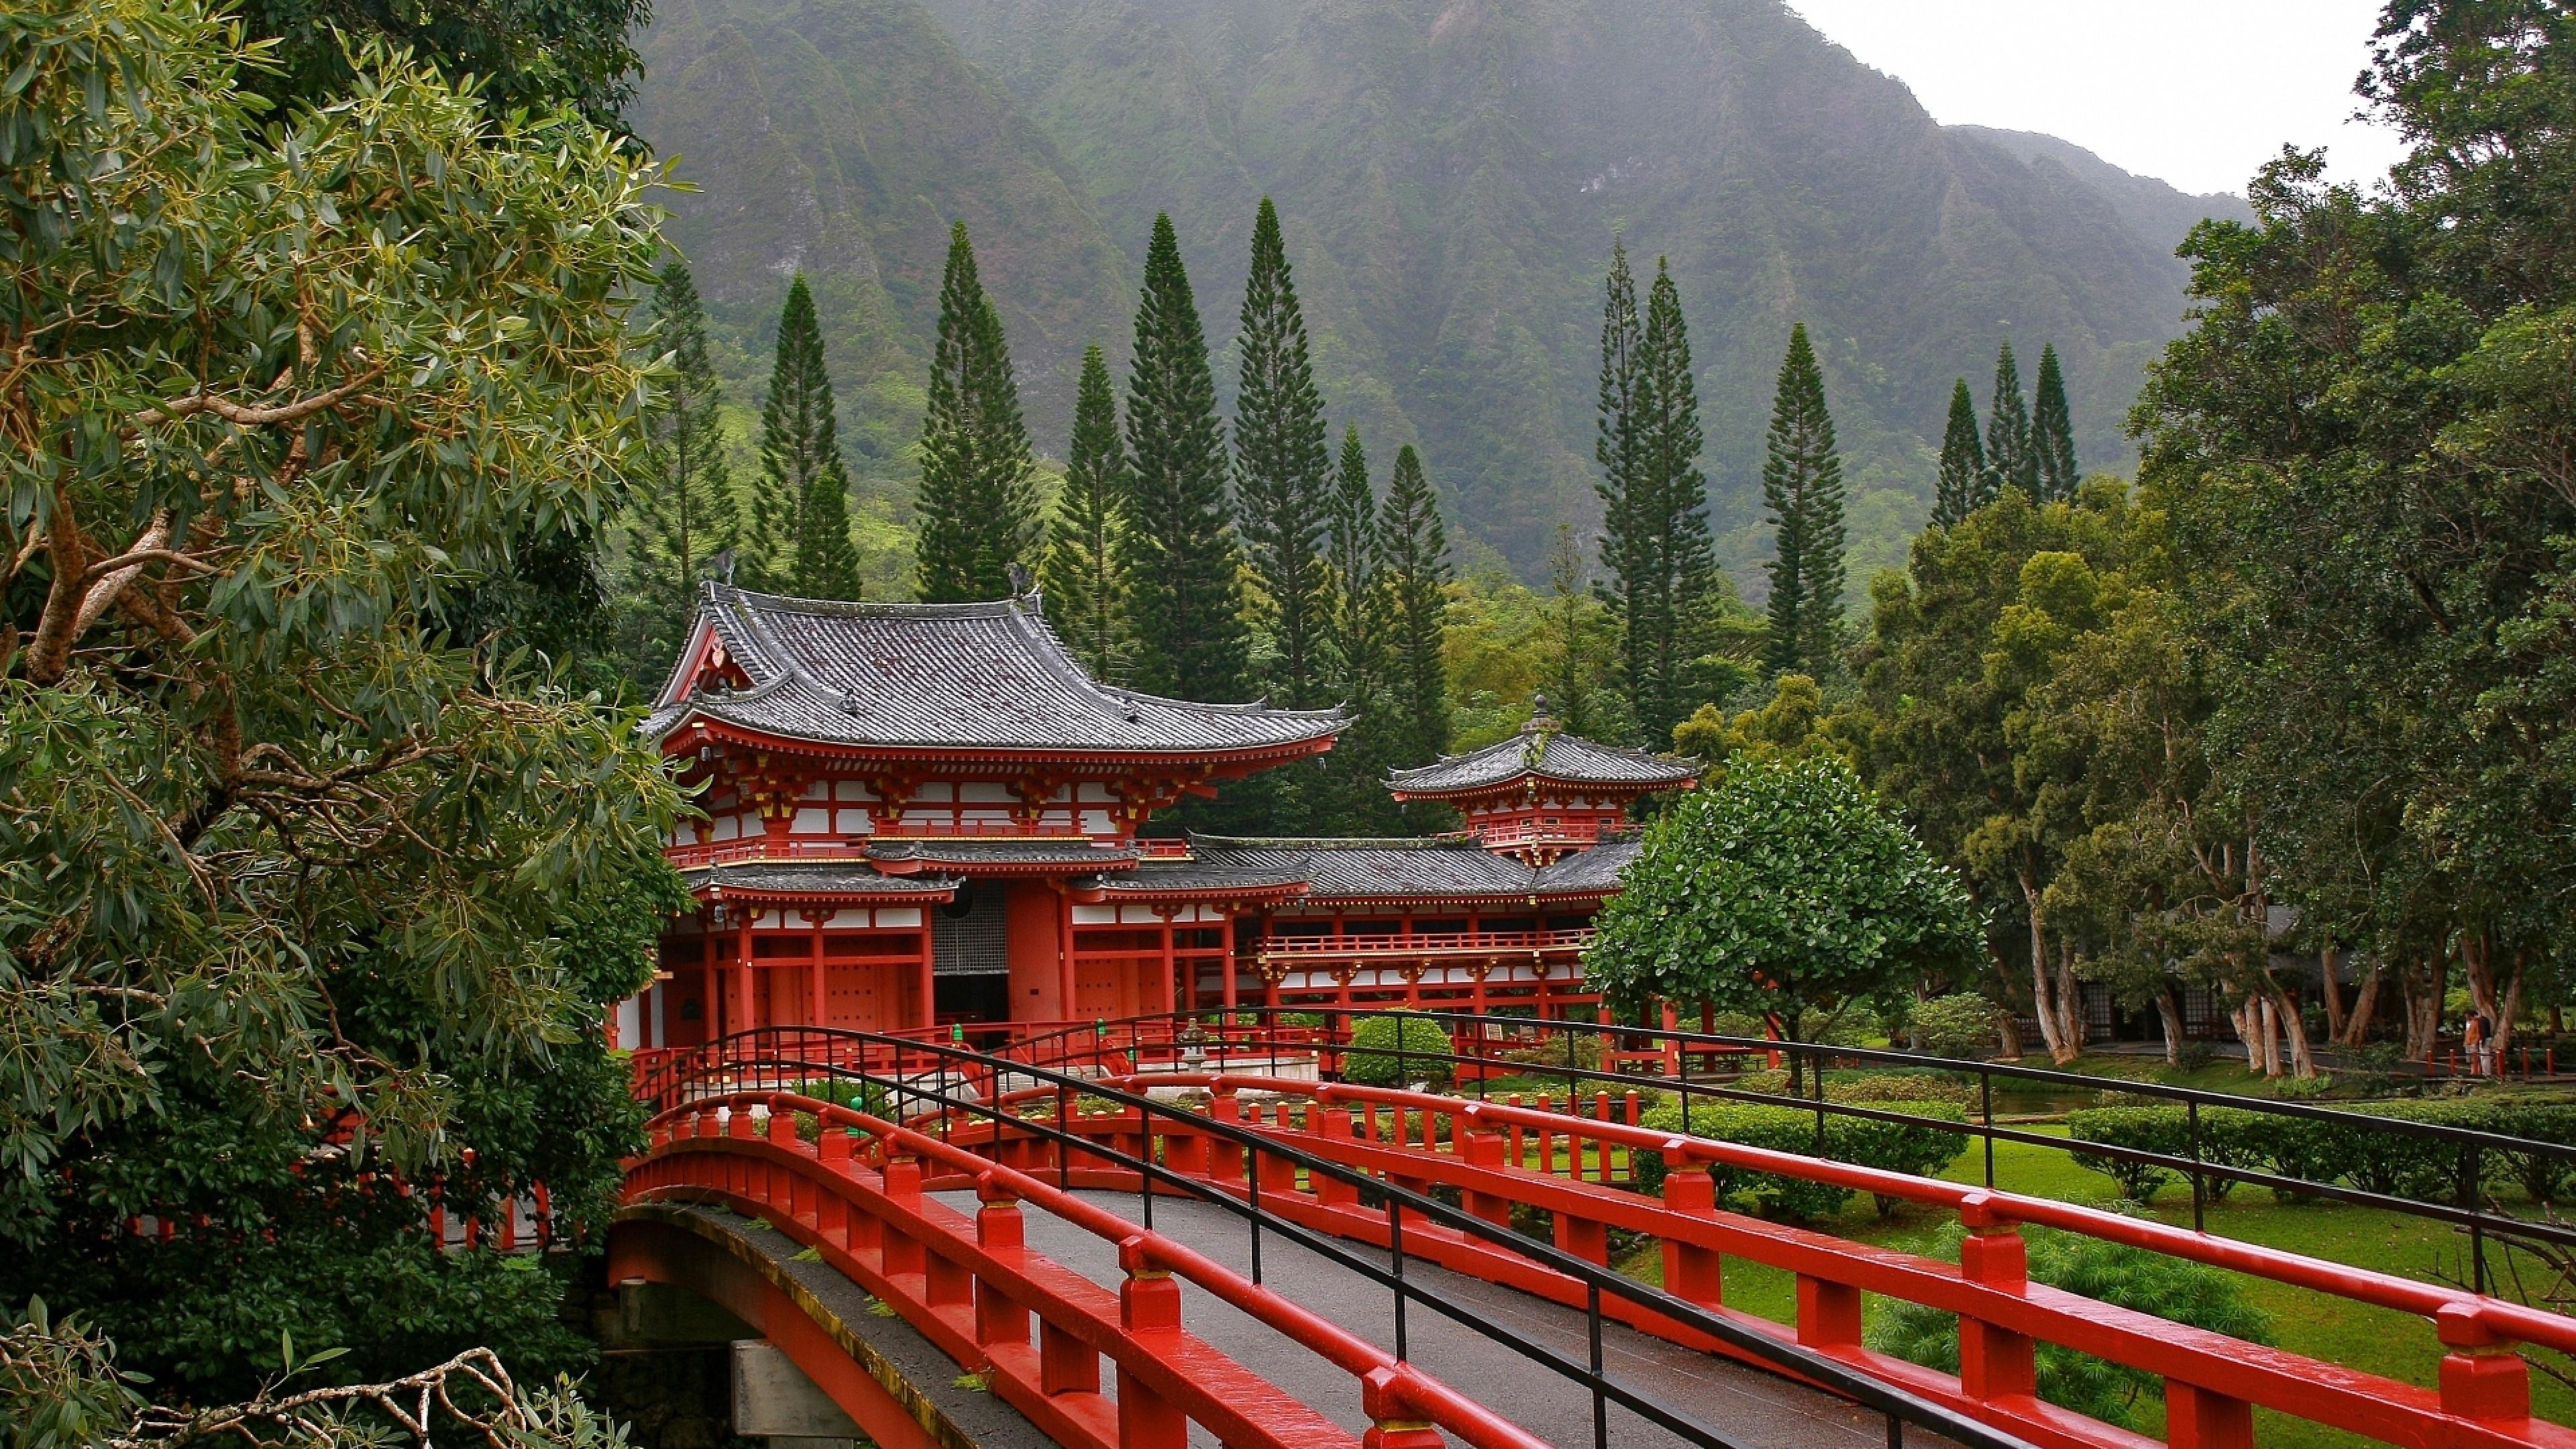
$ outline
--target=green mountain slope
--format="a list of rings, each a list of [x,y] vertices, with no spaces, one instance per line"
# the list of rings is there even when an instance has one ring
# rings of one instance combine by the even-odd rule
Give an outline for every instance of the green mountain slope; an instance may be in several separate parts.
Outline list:
[[[1756,482],[1771,379],[1793,319],[1811,327],[1849,458],[1856,581],[1896,558],[1928,505],[1933,449],[1953,375],[1982,385],[2003,335],[2031,354],[2052,339],[2064,355],[2086,464],[2126,465],[2119,425],[2145,358],[2180,328],[2183,270],[2170,254],[2192,218],[2219,204],[2128,175],[2054,139],[1937,127],[1899,83],[1862,66],[1771,0],[840,0],[700,0],[663,9],[651,35],[639,126],[706,191],[682,203],[679,231],[720,314],[756,347],[757,309],[792,257],[819,274],[865,471],[899,476],[946,216],[967,217],[1008,324],[1039,438],[1060,451],[1082,339],[1095,335],[1121,354],[1151,214],[1171,210],[1216,344],[1229,340],[1258,196],[1280,202],[1334,420],[1357,419],[1378,453],[1419,443],[1464,538],[1535,574],[1558,521],[1590,522],[1598,286],[1615,231],[1643,261],[1669,254],[1691,322],[1709,430],[1708,470],[1729,565],[1750,585],[1764,544]]]

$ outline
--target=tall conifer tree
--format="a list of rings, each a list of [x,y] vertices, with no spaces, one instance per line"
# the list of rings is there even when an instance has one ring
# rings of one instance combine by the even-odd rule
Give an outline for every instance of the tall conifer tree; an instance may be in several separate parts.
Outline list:
[[[1781,368],[1767,440],[1763,482],[1766,505],[1775,531],[1775,557],[1768,566],[1771,580],[1766,661],[1774,671],[1822,675],[1836,660],[1835,638],[1840,616],[1845,536],[1841,468],[1820,370],[1803,324],[1797,324]]]
[[[2039,490],[2039,460],[2033,445],[2031,417],[2020,385],[2017,363],[2008,340],[2000,347],[1987,426],[1986,459],[1997,488],[2015,487],[2036,498]]]
[[[1606,278],[1596,428],[1596,460],[1602,471],[1595,487],[1603,506],[1601,557],[1605,576],[1599,585],[1617,621],[1622,648],[1622,683],[1633,701],[1652,694],[1656,610],[1664,568],[1650,520],[1656,511],[1646,473],[1645,394],[1648,387],[1644,331],[1623,242],[1615,238],[1611,266]]]
[[[1323,659],[1330,592],[1324,537],[1332,501],[1323,404],[1312,380],[1308,341],[1275,207],[1265,196],[1258,209],[1238,343],[1239,379],[1233,435],[1240,530],[1259,589],[1259,610],[1276,654],[1271,685],[1275,699],[1303,709],[1321,702],[1326,672]]]
[[[1629,594],[1645,593],[1645,608],[1631,606],[1630,624],[1649,633],[1642,650],[1632,641],[1628,655],[1644,667],[1630,682],[1631,701],[1639,724],[1651,741],[1663,741],[1691,708],[1691,669],[1707,642],[1720,587],[1707,511],[1706,478],[1698,463],[1703,441],[1686,326],[1667,264],[1660,256],[1642,330],[1636,437],[1639,470],[1628,518],[1655,567],[1643,581],[1631,581]]]
[[[1942,527],[1953,526],[1993,497],[1993,480],[1987,466],[1970,389],[1963,377],[1955,383],[1941,452],[1931,524]]]
[[[776,355],[762,418],[761,453],[763,481],[756,499],[755,525],[759,539],[763,580],[807,597],[854,600],[862,595],[859,560],[848,527],[846,466],[838,447],[833,395],[816,308],[801,272],[793,280],[781,317]]]
[[[1380,516],[1379,545],[1384,562],[1390,632],[1391,695],[1400,759],[1411,765],[1435,760],[1448,746],[1450,722],[1442,644],[1451,571],[1440,509],[1413,447],[1399,449]]]
[[[1340,453],[1326,543],[1332,585],[1330,657],[1336,686],[1344,702],[1358,712],[1372,708],[1385,683],[1382,570],[1377,527],[1377,504],[1359,431],[1355,424],[1347,427]]]
[[[1137,644],[1136,679],[1141,688],[1180,697],[1231,702],[1251,695],[1237,543],[1228,520],[1225,447],[1203,332],[1168,214],[1155,220],[1137,318],[1126,422],[1130,458],[1127,577]]]
[[[739,522],[718,414],[722,394],[709,355],[702,304],[685,261],[674,258],[661,269],[655,306],[662,322],[662,339],[671,349],[675,375],[649,427],[648,473],[634,495],[635,554],[645,592],[674,623],[689,613],[693,591],[710,558],[736,545]]]
[[[2060,362],[2052,343],[2044,346],[2036,383],[2031,437],[2037,497],[2043,502],[2072,499],[2079,483],[2070,412]]]
[[[1101,347],[1089,345],[1083,358],[1063,489],[1060,493],[1041,575],[1046,612],[1068,645],[1099,678],[1115,681],[1125,677],[1130,647],[1124,582],[1120,572],[1124,525],[1125,458],[1119,432],[1112,384]]]
[[[1011,594],[1013,568],[1029,564],[1038,549],[1042,528],[1031,450],[998,312],[981,286],[966,226],[955,222],[940,295],[940,313],[921,441],[922,462],[916,571],[918,593],[928,603],[997,599]]]

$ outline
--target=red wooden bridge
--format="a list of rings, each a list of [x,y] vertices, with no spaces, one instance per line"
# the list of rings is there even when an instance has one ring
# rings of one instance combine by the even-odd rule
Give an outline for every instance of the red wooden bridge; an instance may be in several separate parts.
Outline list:
[[[2166,1441],[2182,1449],[2252,1446],[2258,1407],[2407,1449],[2576,1449],[2576,1430],[2532,1417],[2526,1346],[2576,1353],[2576,1320],[2518,1304],[2044,1199],[1647,1130],[1609,1096],[1537,1107],[1316,1080],[1317,1044],[1190,1039],[1153,1054],[1024,1042],[997,1047],[805,1029],[765,1032],[657,1060],[639,1086],[657,1110],[609,1248],[611,1280],[671,1283],[711,1298],[769,1337],[881,1445],[1221,1446],[1530,1449],[1545,1445],[1898,1445],[1907,1435],[1980,1449],[2143,1449],[2156,1441],[2037,1398],[2035,1347],[2055,1343],[2157,1376],[2166,1386]],[[2444,1349],[2434,1383],[2405,1383],[2131,1311],[2029,1281],[2021,1228],[2056,1228],[2251,1275],[2417,1318]],[[1711,1167],[1752,1170],[1854,1189],[1955,1214],[1967,1235],[1955,1264],[1733,1213],[1718,1206]],[[1866,1293],[1958,1314],[1960,1372],[1942,1373],[1872,1351],[1861,1338]],[[1786,1326],[1727,1306],[1722,1265],[1731,1258],[1795,1275],[1796,1318]],[[1661,1287],[1610,1269],[1612,1249],[1660,1245]],[[1652,1194],[1637,1188],[1638,1154],[1658,1153],[1667,1170]],[[972,1416],[928,1361],[986,1399]]]

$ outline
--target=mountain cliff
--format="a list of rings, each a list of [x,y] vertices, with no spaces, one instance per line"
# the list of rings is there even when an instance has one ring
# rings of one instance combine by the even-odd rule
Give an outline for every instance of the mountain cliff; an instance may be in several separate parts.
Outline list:
[[[1772,0],[681,0],[658,6],[635,123],[702,190],[677,202],[672,233],[693,258],[748,400],[786,273],[814,277],[860,471],[900,486],[919,401],[947,221],[965,218],[1009,332],[1035,433],[1060,451],[1081,347],[1094,337],[1123,356],[1151,216],[1172,213],[1215,346],[1229,345],[1258,197],[1279,202],[1334,421],[1358,420],[1377,458],[1420,444],[1471,557],[1488,547],[1525,575],[1538,571],[1558,522],[1590,523],[1599,282],[1615,234],[1646,269],[1668,256],[1690,320],[1708,430],[1707,468],[1727,561],[1748,584],[1763,547],[1758,479],[1772,377],[1792,321],[1805,320],[1820,350],[1851,476],[1855,577],[1894,560],[1924,512],[1949,380],[1964,373],[1982,398],[1997,341],[2061,350],[2087,466],[2125,466],[2120,423],[2144,360],[2180,328],[2184,269],[2171,253],[2195,218],[2242,203],[2186,196],[2049,137],[1936,125],[1901,84],[1860,64]]]

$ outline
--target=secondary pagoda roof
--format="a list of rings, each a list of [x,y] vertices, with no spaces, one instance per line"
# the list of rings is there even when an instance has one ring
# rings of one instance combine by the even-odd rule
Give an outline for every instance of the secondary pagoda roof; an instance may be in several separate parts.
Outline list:
[[[1641,793],[1680,786],[1695,781],[1698,761],[1603,745],[1560,731],[1543,714],[1534,717],[1518,735],[1464,755],[1445,756],[1433,764],[1391,772],[1386,783],[1398,798],[1441,798],[1485,794],[1527,779],[1614,792]]]
[[[888,876],[860,862],[782,862],[752,861],[714,865],[681,872],[690,892],[703,898],[719,891],[728,896],[783,900],[817,900],[866,895],[901,904],[941,904],[953,898],[961,880],[949,875]]]
[[[1312,883],[1305,899],[1331,903],[1447,901],[1516,902],[1593,898],[1618,890],[1617,872],[1633,855],[1633,842],[1587,850],[1549,867],[1535,868],[1514,857],[1492,851],[1470,838],[1253,838],[1192,836],[1194,862],[1205,869],[1246,876],[1292,874]],[[1600,860],[1581,870],[1568,869],[1574,862],[1607,851],[1619,851],[1617,858]]]
[[[1046,625],[1036,593],[978,604],[899,604],[821,601],[768,595],[710,582],[703,587],[691,637],[643,729],[659,739],[694,721],[712,722],[763,737],[838,746],[1083,755],[1293,757],[1325,749],[1348,721],[1340,710],[1296,711],[1253,704],[1209,704],[1166,698],[1103,684],[1090,676]],[[728,688],[733,668],[747,684]]]
[[[1079,870],[1112,871],[1133,868],[1142,857],[1136,847],[1097,845],[1087,840],[1034,838],[981,840],[944,838],[922,839],[873,839],[865,846],[868,859],[889,875],[903,875],[932,870],[978,875],[1057,875]]]

